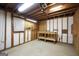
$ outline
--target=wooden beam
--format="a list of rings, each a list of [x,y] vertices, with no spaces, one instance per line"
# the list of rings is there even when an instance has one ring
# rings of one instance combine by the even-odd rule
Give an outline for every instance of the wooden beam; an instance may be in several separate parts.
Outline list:
[[[37,15],[41,15],[42,13],[41,13],[41,9],[39,11],[36,12],[35,13],[31,14],[32,17],[38,16]],[[48,11],[48,9],[52,6],[57,4],[53,4],[52,3],[50,4],[45,8],[45,11]],[[59,5],[58,3],[57,5]],[[30,15],[29,16],[30,16]]]
[[[40,11],[40,9],[41,8],[37,9],[29,13],[27,13],[27,16],[29,16],[34,14]]]
[[[62,7],[66,7],[58,11],[49,13],[49,12],[48,10],[48,14],[53,14],[54,13],[63,11],[64,10],[71,9],[73,8],[69,8],[75,6],[74,4],[73,6],[70,4],[66,5],[68,4],[63,4],[64,6]],[[33,17],[38,16],[39,18],[39,15],[43,14],[40,12],[37,13],[32,16]],[[59,5],[59,4],[58,3],[58,5]],[[68,5],[69,5],[69,6],[68,7]]]
[[[14,47],[14,32],[13,34],[14,29],[13,22],[13,10],[11,13],[11,47]]]
[[[39,8],[27,14],[28,16],[32,15],[36,15],[41,14],[41,9]],[[48,5],[45,9],[46,9],[54,5],[54,3],[53,5],[52,3]]]
[[[5,35],[4,39],[5,37],[4,46],[4,51],[6,48],[6,30],[7,18],[7,11],[5,7]]]
[[[62,10],[58,12],[48,14],[48,16],[47,14],[48,18],[53,18],[51,17],[59,16],[65,14],[70,14],[74,13],[77,9],[78,8],[75,8],[67,10]],[[39,18],[41,20],[43,20],[41,15],[35,17]],[[43,16],[43,18],[44,18],[44,17]]]
[[[59,12],[58,13],[62,11],[66,11],[65,10],[74,8],[78,7],[79,4],[56,4],[59,5],[63,5],[64,8],[58,11],[49,13],[50,12],[47,13],[50,18],[50,15],[54,13],[55,13]],[[31,15],[32,17],[41,18],[42,14],[40,10],[39,12],[35,13],[36,14]],[[52,6],[53,5],[49,6],[52,7]],[[48,7],[47,9],[49,9]],[[45,17],[47,17],[46,15]]]

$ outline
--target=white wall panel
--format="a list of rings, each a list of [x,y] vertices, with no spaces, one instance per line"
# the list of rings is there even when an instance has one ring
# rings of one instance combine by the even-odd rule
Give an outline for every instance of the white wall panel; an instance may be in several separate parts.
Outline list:
[[[73,23],[73,16],[68,16],[70,17],[59,17],[58,19],[56,18],[49,20],[47,20],[47,31],[54,32],[52,31],[57,32],[58,29],[58,41],[62,42],[67,43],[67,40],[69,44],[72,44],[73,42],[73,35],[71,33],[71,26]],[[67,37],[67,33],[62,33],[62,30],[68,30],[68,35]],[[68,23],[67,24],[67,22],[68,22]],[[58,23],[58,24],[57,25],[57,23]],[[54,26],[54,27],[53,28],[53,26]]]
[[[63,29],[67,30],[67,17],[63,17],[63,26],[62,30],[65,30]],[[67,33],[62,33],[62,42],[67,43]]]
[[[62,37],[61,39],[62,33],[62,18],[58,18],[58,41],[62,42],[61,41]],[[59,39],[60,39],[60,40],[59,41]]]
[[[7,18],[6,23],[7,21],[6,26],[6,48],[12,47],[11,46],[11,13],[8,12],[7,14]]]
[[[19,43],[19,33],[14,33],[14,46],[18,45]]]
[[[54,32],[57,32],[57,18],[54,18]]]
[[[63,29],[67,29],[67,17],[63,17]]]
[[[73,43],[73,36],[71,32],[72,28],[71,30],[71,27],[73,23],[73,16],[69,16],[68,19],[68,43],[71,44]]]
[[[24,43],[24,33],[20,33],[20,44]]]
[[[0,10],[0,50],[4,49],[4,45],[5,35],[5,12],[2,10]]]
[[[63,34],[62,38],[62,42],[67,43],[67,34]]]
[[[24,20],[19,18],[14,17],[14,31],[24,31]]]
[[[51,19],[50,22],[50,32],[53,32],[53,19]]]

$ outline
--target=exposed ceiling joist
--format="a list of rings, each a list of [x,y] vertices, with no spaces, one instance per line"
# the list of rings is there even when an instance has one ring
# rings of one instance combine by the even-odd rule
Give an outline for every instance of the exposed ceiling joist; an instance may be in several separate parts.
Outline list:
[[[79,6],[79,4],[77,3],[72,3],[74,4],[70,3],[47,3],[47,6],[44,10],[44,12],[41,11],[41,8],[39,3],[36,4],[31,7],[27,10],[26,9],[24,13],[22,13],[18,12],[18,7],[23,3],[8,3],[4,4],[6,3],[2,3],[1,2],[0,7],[4,9],[6,8],[8,10],[12,11],[13,9],[14,13],[15,13],[19,15],[21,15],[25,17],[26,18],[30,18],[38,21],[41,20],[42,20],[54,17],[67,12],[68,14],[69,12],[70,11],[66,11],[72,9],[72,10],[70,12],[74,12],[76,10],[72,8],[75,8]],[[57,11],[50,11],[50,9],[55,7],[60,5],[63,5],[62,9],[61,9]]]

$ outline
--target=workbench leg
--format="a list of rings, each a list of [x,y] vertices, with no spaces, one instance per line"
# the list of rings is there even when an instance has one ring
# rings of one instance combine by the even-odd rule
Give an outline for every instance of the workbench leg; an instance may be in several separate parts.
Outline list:
[[[45,38],[44,41],[46,42]]]

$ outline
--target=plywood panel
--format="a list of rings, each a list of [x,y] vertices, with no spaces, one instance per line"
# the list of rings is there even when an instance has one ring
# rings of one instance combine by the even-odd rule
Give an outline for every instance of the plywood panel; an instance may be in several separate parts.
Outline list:
[[[34,31],[34,39],[37,39],[37,31]]]
[[[31,30],[28,30],[28,41],[31,41]]]
[[[73,30],[72,28],[73,32],[74,41],[73,41],[75,49],[79,56],[79,25],[78,27],[79,23],[79,8],[78,8],[75,13],[73,19]]]
[[[14,33],[14,46],[19,45],[19,33]]]
[[[34,31],[30,31],[32,32],[31,37],[32,40],[35,40],[37,36],[36,31],[37,30],[32,30]]]
[[[6,23],[7,21],[6,26],[6,48],[10,48],[11,46],[11,13],[7,12],[7,19]]]
[[[28,40],[28,33],[27,32],[29,31],[25,30],[25,42],[29,41]]]
[[[48,32],[50,27],[49,26],[49,21],[51,20],[47,20],[47,30]]]
[[[5,35],[5,12],[2,10],[0,10],[0,50],[3,50],[4,48]]]
[[[20,44],[24,43],[24,33],[20,33]]]
[[[38,27],[36,26],[39,26],[35,23],[30,22],[26,21],[25,24],[25,42],[29,42],[28,41],[36,39],[35,36],[38,35],[34,33],[37,32]],[[44,26],[43,24],[42,31]],[[31,32],[31,33],[30,34],[30,32]]]
[[[39,24],[39,31],[47,31],[47,25],[48,27],[47,22],[48,21],[40,21]]]
[[[27,29],[36,30],[37,28],[37,24],[26,21],[25,22],[25,28]]]
[[[47,26],[46,21],[43,21],[43,26],[44,24],[43,29],[43,31],[48,31],[46,30]]]
[[[31,36],[32,32],[32,31],[28,29],[27,31],[26,29],[25,36],[26,34],[25,41],[26,42],[33,40],[32,39],[32,34]]]

